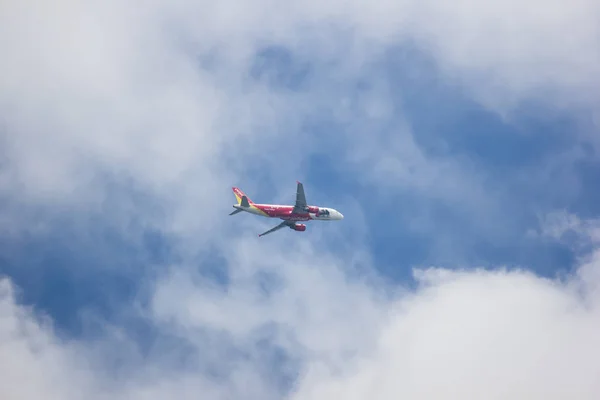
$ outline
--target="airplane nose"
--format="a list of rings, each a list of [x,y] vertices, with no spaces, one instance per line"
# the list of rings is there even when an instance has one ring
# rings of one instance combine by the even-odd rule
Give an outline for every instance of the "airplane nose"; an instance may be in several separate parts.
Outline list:
[[[338,211],[338,215],[340,220],[344,218],[343,214],[342,213]]]

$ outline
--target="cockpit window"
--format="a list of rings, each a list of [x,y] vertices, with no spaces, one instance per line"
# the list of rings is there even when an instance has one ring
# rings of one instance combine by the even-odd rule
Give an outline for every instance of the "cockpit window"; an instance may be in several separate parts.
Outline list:
[[[329,210],[325,209],[320,209],[317,214],[319,216],[329,216],[330,214]]]

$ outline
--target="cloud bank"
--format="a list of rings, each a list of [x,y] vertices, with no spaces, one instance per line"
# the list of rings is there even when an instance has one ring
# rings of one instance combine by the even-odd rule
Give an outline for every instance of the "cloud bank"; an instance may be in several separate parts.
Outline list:
[[[600,323],[599,268],[597,252],[580,266],[577,275],[564,281],[543,279],[525,271],[448,271],[434,268],[414,271],[418,288],[385,295],[364,281],[347,281],[338,262],[306,248],[275,259],[255,253],[246,239],[233,246],[239,266],[232,271],[230,289],[216,288],[191,272],[178,271],[158,285],[148,318],[178,340],[137,357],[135,344],[116,332],[96,343],[59,340],[48,325],[41,322],[24,307],[15,304],[14,290],[6,279],[2,281],[2,398],[124,398],[147,399],[175,396],[182,398],[275,398],[316,399],[341,396],[353,399],[392,398],[468,397],[558,399],[574,396],[581,399],[595,399],[600,391],[597,377],[600,372],[597,331]],[[268,275],[280,284],[266,292],[257,274]],[[113,375],[105,362],[123,366]],[[292,388],[284,383],[291,378],[296,379]],[[184,348],[186,356],[177,356]],[[285,356],[277,359],[277,350]]]
[[[149,229],[169,239],[171,258],[126,271],[141,282],[133,302],[121,305],[123,320],[102,321],[96,336],[71,337],[54,328],[53,317],[29,308],[9,275],[0,282],[0,397],[8,399],[152,398],[275,399],[438,397],[497,398],[598,398],[598,286],[600,280],[595,237],[573,217],[569,226],[582,232],[588,256],[580,261],[575,276],[562,281],[544,279],[524,270],[416,269],[416,289],[383,282],[363,239],[369,235],[357,221],[357,239],[337,253],[318,240],[323,237],[276,237],[266,245],[244,237],[248,221],[222,222],[232,200],[229,185],[245,181],[246,191],[289,202],[288,190],[280,182],[304,177],[306,159],[327,149],[339,150],[339,163],[365,185],[413,191],[429,201],[442,199],[482,216],[495,212],[495,194],[481,189],[488,177],[467,161],[425,151],[377,66],[393,50],[411,45],[432,59],[442,80],[463,90],[479,105],[510,120],[532,101],[554,110],[597,113],[600,54],[597,1],[503,3],[414,1],[254,3],[173,1],[85,3],[65,0],[51,4],[35,1],[5,2],[0,5],[0,215],[3,258],[27,276],[40,276],[36,266],[22,265],[13,248],[29,238],[48,243],[64,225],[72,229],[68,248],[91,253],[100,261],[65,266],[83,275],[120,266],[106,236],[93,229],[105,227],[144,261],[144,236]],[[436,235],[436,221],[418,225],[422,233]],[[206,268],[223,271],[223,282],[205,277]],[[565,225],[546,226],[545,235],[564,231]],[[331,235],[348,240],[337,226]],[[353,202],[357,216],[368,211]],[[326,128],[310,129],[325,119]],[[575,132],[586,141],[588,132]]]
[[[321,108],[340,112],[344,103],[344,79],[357,78],[388,48],[411,41],[434,57],[440,67],[482,100],[513,107],[541,95],[553,108],[566,105],[590,108],[597,104],[599,61],[597,2],[584,0],[569,3],[528,1],[523,7],[511,2],[485,4],[464,0],[450,7],[440,2],[354,2],[349,4],[308,2],[292,3],[282,8],[264,0],[242,6],[229,2],[210,3],[182,0],[174,2],[155,1],[142,7],[136,2],[79,3],[65,0],[50,8],[37,1],[3,4],[1,51],[6,55],[0,79],[3,125],[10,134],[4,137],[8,170],[3,172],[4,187],[60,197],[87,182],[96,167],[109,168],[110,172],[131,174],[142,184],[167,185],[191,170],[196,178],[220,151],[236,154],[241,144],[270,148],[268,142],[281,135],[283,122],[288,135],[300,130],[299,123]],[[270,90],[261,82],[249,78],[256,54],[269,44],[289,49],[313,68],[305,89],[294,95],[290,90]],[[385,84],[374,91],[374,102],[385,100]],[[325,99],[313,105],[305,103],[320,96]],[[355,122],[345,114],[342,122]]]

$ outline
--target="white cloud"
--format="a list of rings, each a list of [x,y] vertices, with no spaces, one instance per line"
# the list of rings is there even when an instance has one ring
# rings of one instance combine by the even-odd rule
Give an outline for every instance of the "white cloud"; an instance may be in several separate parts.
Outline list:
[[[312,57],[336,61],[336,71],[319,70],[327,80],[332,73],[356,76],[377,51],[411,38],[437,57],[441,68],[459,77],[489,102],[506,105],[550,90],[561,95],[550,97],[554,103],[597,104],[600,49],[596,25],[597,2],[584,0],[573,2],[482,3],[465,0],[450,6],[438,1],[418,2],[370,2],[336,3],[300,2],[280,7],[265,0],[242,6],[230,2],[156,1],[139,6],[136,2],[81,3],[64,0],[49,8],[43,2],[33,1],[2,4],[0,51],[6,56],[0,71],[0,108],[4,117],[8,152],[10,190],[19,187],[42,194],[64,197],[64,193],[79,194],[95,171],[96,164],[136,176],[138,180],[162,188],[192,170],[192,178],[211,180],[201,172],[220,151],[238,153],[235,139],[245,136],[269,138],[279,130],[271,127],[284,122],[287,135],[295,131],[291,121],[298,121],[314,108],[309,105],[328,88],[313,87],[305,98],[269,93],[245,80],[254,51],[262,44],[276,42]],[[348,52],[332,39],[331,25],[352,29],[355,46]],[[199,70],[197,56],[212,50],[220,61],[213,73]],[[380,84],[375,101],[386,91]],[[254,140],[258,149],[267,143]],[[311,26],[309,35],[302,29]],[[326,101],[337,100],[329,94]]]
[[[249,181],[248,165],[258,165],[277,182],[302,178],[301,160],[319,149],[317,136],[302,131],[302,123],[311,115],[329,114],[347,127],[344,131],[318,133],[340,136],[329,141],[361,149],[347,161],[367,181],[390,183],[473,210],[492,212],[495,195],[482,189],[486,176],[478,176],[467,162],[427,156],[414,141],[414,132],[403,122],[401,109],[394,108],[387,81],[368,77],[369,64],[391,46],[411,39],[424,51],[433,55],[446,75],[460,78],[486,102],[506,108],[543,90],[558,91],[560,96],[545,96],[557,104],[596,98],[598,48],[593,19],[596,2],[579,1],[565,6],[531,1],[526,5],[461,2],[450,7],[438,2],[362,2],[342,3],[297,2],[281,7],[267,0],[251,3],[175,1],[82,3],[64,0],[50,6],[34,0],[26,2],[3,2],[0,15],[0,51],[5,56],[0,71],[0,105],[2,141],[0,192],[22,206],[41,202],[98,211],[108,197],[103,178],[106,174],[160,199],[166,211],[165,221],[144,216],[147,223],[190,235],[210,231],[219,220],[213,211],[231,199],[223,184],[243,175]],[[303,93],[271,89],[247,78],[255,51],[264,44],[281,44],[314,64],[314,80]],[[9,212],[11,231],[41,223],[27,212]],[[373,88],[355,104],[349,103],[357,77],[368,78]],[[210,69],[198,68],[204,58],[214,63]],[[134,204],[120,219],[137,210]],[[281,151],[292,146],[295,152]]]
[[[584,309],[575,294],[544,280],[523,273],[450,273],[447,277],[420,292],[416,297],[398,304],[391,312],[391,323],[378,336],[378,351],[368,356],[351,367],[352,373],[337,379],[316,379],[307,383],[306,397],[301,391],[298,398],[323,398],[343,394],[346,398],[362,399],[374,394],[383,399],[403,397],[414,398],[448,397],[453,398],[559,398],[572,397],[591,399],[599,394],[600,387],[594,377],[600,372],[593,332],[598,328],[598,309],[595,303],[592,310]],[[424,278],[437,280],[440,272],[434,270],[424,274]]]
[[[99,343],[64,341],[15,302],[8,280],[0,283],[0,398],[75,398],[278,398],[274,375],[262,371],[273,365],[254,343],[272,323],[277,327],[273,340],[305,368],[293,396],[299,399],[331,397],[364,398],[461,396],[482,398],[597,398],[600,393],[597,383],[598,271],[594,257],[580,271],[580,280],[565,286],[520,272],[423,272],[419,278],[427,283],[414,293],[398,293],[390,300],[388,287],[349,280],[346,275],[360,248],[341,258],[303,241],[293,245],[277,236],[268,254],[257,249],[255,242],[229,239],[216,209],[231,199],[228,183],[247,173],[248,164],[274,168],[267,175],[281,177],[301,173],[298,161],[315,150],[315,137],[298,135],[302,122],[309,114],[332,111],[339,121],[370,129],[327,134],[346,135],[344,143],[361,147],[353,162],[380,173],[369,181],[391,172],[405,184],[435,196],[445,194],[458,203],[465,198],[480,206],[488,200],[465,163],[427,158],[392,106],[386,82],[374,81],[374,89],[359,103],[364,115],[347,107],[354,79],[365,74],[368,62],[392,45],[411,39],[435,57],[446,76],[461,79],[481,101],[504,112],[525,99],[549,92],[545,99],[557,106],[596,106],[600,52],[596,2],[456,2],[335,2],[255,3],[173,1],[84,3],[65,0],[49,4],[37,0],[0,3],[0,135],[0,195],[13,201],[0,215],[3,231],[44,231],[43,222],[59,213],[82,215],[81,229],[84,233],[87,213],[100,212],[125,231],[130,231],[129,218],[137,212],[148,225],[182,234],[192,250],[211,241],[221,248],[235,283],[225,292],[212,287],[184,266],[174,266],[168,278],[158,282],[149,317],[152,325],[185,341],[204,361],[176,367],[164,363],[174,355],[162,348],[141,359],[134,344],[116,329]],[[317,79],[304,93],[270,89],[247,78],[255,50],[266,43],[280,43],[316,63]],[[110,191],[105,186],[104,175],[115,176],[154,198],[166,211],[167,218],[146,214],[135,201],[119,202],[118,209],[105,210]],[[265,296],[258,278],[267,274],[280,288]],[[387,121],[394,120],[398,129],[372,138]],[[213,70],[199,69],[200,56],[215,58]],[[214,378],[209,367],[232,373],[224,378]],[[114,376],[121,357],[127,358],[122,376]],[[352,33],[338,42],[336,29]],[[583,287],[591,294],[583,300],[578,297]],[[50,217],[36,207],[51,209]],[[280,149],[295,148],[294,155]]]
[[[281,398],[276,389],[285,363],[277,367],[257,342],[262,337],[281,347],[301,366],[299,380],[289,398],[302,399],[341,397],[353,399],[380,398],[429,398],[434,397],[560,399],[568,397],[595,399],[600,393],[597,377],[600,372],[597,334],[600,327],[599,265],[596,257],[581,267],[579,276],[562,283],[521,271],[447,271],[434,268],[415,272],[419,287],[414,291],[397,292],[391,297],[362,281],[348,281],[344,274],[351,266],[319,249],[303,246],[291,248],[286,256],[261,255],[246,239],[231,244],[233,253],[228,263],[233,281],[227,290],[212,288],[190,271],[178,270],[172,278],[159,284],[151,310],[152,318],[163,333],[172,333],[187,343],[189,356],[199,356],[198,362],[166,363],[179,348],[166,346],[142,359],[127,360],[132,354],[128,344],[116,334],[106,337],[102,343],[60,341],[49,329],[38,325],[32,316],[14,302],[7,280],[2,283],[2,383],[0,393],[3,398],[31,398],[55,394],[56,398],[104,398],[154,399],[162,396],[222,398]],[[280,284],[268,295],[262,291],[257,272],[271,274]],[[117,378],[104,368],[122,359]],[[220,377],[211,375],[211,370],[226,374]]]
[[[2,376],[0,380],[0,397],[7,399],[32,399],[42,397],[51,399],[70,398],[76,398],[89,393],[88,381],[91,376],[85,368],[86,361],[84,357],[79,357],[74,349],[54,336],[47,323],[41,323],[27,308],[14,304],[14,292],[8,280],[2,279],[0,283],[0,360],[0,371]],[[78,383],[72,386],[71,381]]]

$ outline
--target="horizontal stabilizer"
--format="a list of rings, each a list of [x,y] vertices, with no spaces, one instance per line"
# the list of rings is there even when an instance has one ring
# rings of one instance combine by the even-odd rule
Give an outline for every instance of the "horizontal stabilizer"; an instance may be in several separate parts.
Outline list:
[[[250,205],[247,196],[243,195],[240,202],[240,206],[243,207],[247,208],[251,206]]]
[[[231,215],[229,216],[234,215],[243,211],[245,210],[242,209],[237,209],[235,210],[228,215]]]

